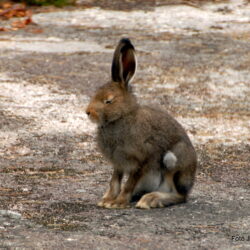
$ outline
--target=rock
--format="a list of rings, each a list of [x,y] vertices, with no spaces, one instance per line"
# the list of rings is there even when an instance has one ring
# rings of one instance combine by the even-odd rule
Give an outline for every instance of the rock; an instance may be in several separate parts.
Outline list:
[[[15,219],[20,219],[22,215],[19,213],[14,211],[8,210],[0,210],[0,215],[9,217]]]

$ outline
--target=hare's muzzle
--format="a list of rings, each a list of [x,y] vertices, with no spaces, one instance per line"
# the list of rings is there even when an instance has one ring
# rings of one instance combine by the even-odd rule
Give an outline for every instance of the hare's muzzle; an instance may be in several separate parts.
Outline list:
[[[86,113],[89,118],[91,121],[96,123],[97,121],[98,123],[99,118],[98,114],[94,108],[90,106],[86,109]]]

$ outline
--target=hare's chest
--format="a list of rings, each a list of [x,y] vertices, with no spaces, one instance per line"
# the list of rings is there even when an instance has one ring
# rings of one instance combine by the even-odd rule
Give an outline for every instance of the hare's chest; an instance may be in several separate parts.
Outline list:
[[[112,160],[114,157],[114,155],[118,148],[121,148],[126,142],[126,140],[125,133],[120,133],[119,131],[110,129],[100,129],[98,132],[97,140],[99,148],[100,148],[103,154],[107,157]]]

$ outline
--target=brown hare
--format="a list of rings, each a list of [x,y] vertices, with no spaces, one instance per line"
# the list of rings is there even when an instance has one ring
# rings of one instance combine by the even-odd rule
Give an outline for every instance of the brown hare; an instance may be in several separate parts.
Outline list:
[[[112,80],[99,88],[87,107],[86,113],[92,121],[98,124],[98,128],[97,137],[98,145],[104,156],[109,160],[113,167],[113,172],[109,188],[97,206],[108,208],[128,208],[133,197],[141,197],[135,206],[138,208],[153,208],[162,207],[185,202],[194,182],[197,163],[196,153],[189,138],[181,125],[166,112],[150,106],[141,106],[132,92],[130,84],[136,70],[136,59],[134,47],[129,39],[123,37],[120,41],[114,53],[112,65]],[[123,186],[121,185],[124,175],[128,176]]]

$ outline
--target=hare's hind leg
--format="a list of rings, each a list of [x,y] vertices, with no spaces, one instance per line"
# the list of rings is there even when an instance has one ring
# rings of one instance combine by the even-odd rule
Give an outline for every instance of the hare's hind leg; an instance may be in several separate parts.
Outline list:
[[[165,178],[163,182],[157,191],[145,194],[138,202],[136,205],[137,208],[147,209],[154,208],[160,208],[176,204],[181,203],[186,201],[186,195],[178,193],[175,187],[173,173],[166,173]]]
[[[197,163],[196,156],[194,149],[191,144],[183,141],[178,143],[169,151],[164,155],[163,160],[164,166],[166,167],[163,181],[158,189],[154,192],[149,193],[144,195],[139,201],[136,205],[137,208],[150,208],[163,207],[180,203],[185,202],[190,191],[193,185],[195,177],[195,172]]]

